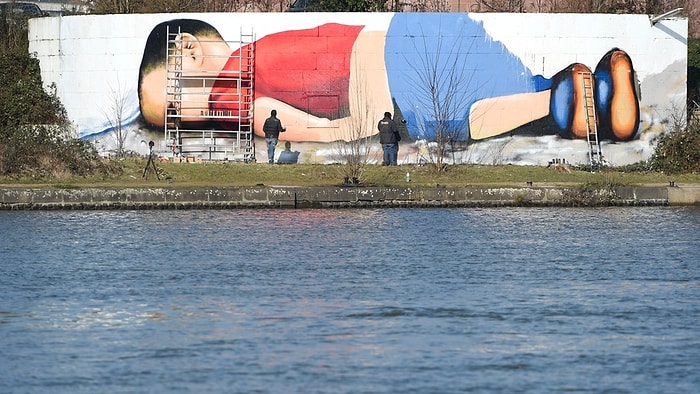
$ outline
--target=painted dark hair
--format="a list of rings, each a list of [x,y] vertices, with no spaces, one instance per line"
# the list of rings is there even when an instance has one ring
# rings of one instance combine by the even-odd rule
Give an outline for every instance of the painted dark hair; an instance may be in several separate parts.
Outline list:
[[[167,34],[169,30],[172,33],[188,33],[197,36],[202,36],[223,39],[218,31],[210,24],[200,20],[190,19],[176,19],[160,23],[153,28],[146,41],[142,60],[139,68],[138,89],[139,102],[141,108],[142,94],[141,84],[145,75],[158,68],[165,67],[168,47],[167,42],[168,39]]]

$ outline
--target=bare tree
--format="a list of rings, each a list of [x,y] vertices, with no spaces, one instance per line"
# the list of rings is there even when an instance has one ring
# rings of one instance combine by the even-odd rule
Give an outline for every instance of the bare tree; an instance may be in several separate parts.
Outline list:
[[[450,12],[450,4],[448,0],[419,0],[399,4],[408,5],[411,12]]]
[[[360,70],[356,68],[355,72],[351,74],[350,89],[355,91],[350,93],[349,110],[351,115],[346,122],[341,124],[336,137],[335,150],[339,159],[343,164],[341,168],[342,175],[355,183],[359,182],[369,159],[375,139],[371,136],[374,132],[374,120],[379,118],[376,113],[377,108],[366,93],[370,91],[367,81]]]
[[[479,0],[478,3],[480,11],[485,12],[525,12],[525,0]]]
[[[427,36],[421,33],[413,38],[413,45],[418,59],[417,63],[406,59],[412,74],[406,76],[415,88],[415,97],[406,99],[414,102],[412,108],[422,108],[425,118],[417,117],[417,126],[425,136],[433,136],[435,149],[429,149],[430,161],[435,164],[438,172],[445,168],[444,160],[454,149],[454,143],[468,139],[468,117],[470,98],[469,93],[474,71],[468,69],[467,57],[471,51],[473,42],[465,46],[464,41],[468,35],[460,35],[445,49],[446,40],[441,36],[428,42]]]
[[[285,11],[293,0],[203,0],[195,2],[198,4],[189,12],[251,12],[255,11],[262,12],[278,12]]]
[[[0,12],[0,47],[4,53],[4,51],[13,51],[26,52],[27,44],[27,35],[28,25],[27,18],[13,12],[11,6],[5,11]]]
[[[122,14],[135,13],[140,11],[144,4],[144,0],[91,0],[86,2],[87,7],[90,12],[98,14],[108,14],[112,13],[117,14]]]
[[[286,10],[289,5],[290,0],[88,0],[83,2],[92,13],[102,14],[149,13],[172,12],[237,12],[258,11],[267,12],[282,11]]]
[[[686,0],[684,9],[687,14],[689,27],[688,28],[688,37],[700,38],[700,6],[698,6],[698,0]]]
[[[287,10],[289,6],[294,0],[247,0],[250,4],[251,7],[258,11],[263,12],[279,12]],[[243,0],[241,1],[247,1]]]
[[[607,13],[652,14],[664,12],[674,8],[683,7],[687,10],[692,10],[691,3],[698,0],[477,0],[473,11],[488,12],[523,12],[582,13]]]
[[[571,13],[607,13],[616,14],[629,13],[633,14],[644,13],[651,9],[657,8],[659,0],[566,0],[550,0],[547,8],[544,1],[538,2],[544,7],[538,12]]]
[[[128,113],[128,94],[125,87],[120,85],[116,89],[110,85],[109,88],[110,100],[106,108],[103,108],[103,113],[112,131],[111,135],[113,136],[115,144],[115,155],[122,158],[126,152],[125,146],[128,135],[128,130],[125,126],[125,117]]]

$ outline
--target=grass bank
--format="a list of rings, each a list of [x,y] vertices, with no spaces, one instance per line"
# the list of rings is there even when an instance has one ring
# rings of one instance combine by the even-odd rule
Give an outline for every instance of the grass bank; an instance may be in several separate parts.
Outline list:
[[[128,187],[132,188],[147,187],[240,187],[262,185],[297,186],[330,186],[343,184],[346,171],[343,165],[302,164],[296,165],[281,165],[234,163],[155,163],[161,180],[151,171],[146,171],[147,177],[143,177],[147,161],[143,159],[124,159],[122,163],[123,171],[120,175],[109,177],[69,177],[60,179],[34,178],[0,178],[0,187],[42,187],[75,188],[98,187],[113,188]],[[454,165],[441,172],[437,172],[434,167],[410,165],[387,167],[368,165],[359,180],[363,185],[381,187],[404,186],[409,184],[414,187],[448,187],[479,186],[502,187],[525,186],[531,181],[534,186],[551,185],[668,185],[671,181],[678,185],[689,184],[700,184],[700,174],[669,175],[649,172],[625,172],[614,169],[608,169],[595,173],[583,170],[511,165],[495,166],[473,165]],[[406,183],[406,173],[410,173],[410,183]]]

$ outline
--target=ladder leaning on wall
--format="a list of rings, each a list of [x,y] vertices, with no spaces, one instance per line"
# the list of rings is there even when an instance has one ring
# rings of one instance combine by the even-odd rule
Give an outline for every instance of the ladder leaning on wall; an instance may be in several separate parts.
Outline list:
[[[593,76],[591,72],[580,72],[579,75],[581,76],[583,88],[584,98],[583,102],[586,118],[587,140],[588,145],[589,161],[591,168],[591,172],[597,172],[602,166],[602,150],[598,136],[597,119],[593,94]]]
[[[167,57],[166,86],[167,92],[166,96],[164,137],[167,150],[171,152],[173,158],[185,159],[194,158],[206,161],[213,160],[225,160],[251,162],[255,161],[255,150],[253,126],[254,68],[254,34],[240,31],[239,41],[226,41],[233,51],[225,63],[237,66],[238,70],[189,70],[183,68],[183,58],[188,55],[183,52],[184,44],[180,32],[167,29]],[[226,86],[226,91],[220,97],[211,92],[211,86],[215,83]],[[207,103],[209,108],[195,108],[192,102]],[[229,109],[223,110],[211,110],[213,102]],[[204,55],[213,57],[217,55]]]

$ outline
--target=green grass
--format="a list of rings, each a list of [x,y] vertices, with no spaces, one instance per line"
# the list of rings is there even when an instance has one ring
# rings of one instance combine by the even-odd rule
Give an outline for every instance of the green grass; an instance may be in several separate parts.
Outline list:
[[[155,163],[161,174],[161,181],[150,171],[144,180],[145,159],[126,159],[121,162],[125,171],[118,177],[76,177],[57,179],[0,178],[0,187],[52,187],[61,188],[106,187],[241,187],[261,185],[272,186],[330,186],[343,184],[346,171],[343,165],[302,164],[296,165],[282,165],[231,163]],[[395,167],[367,165],[360,179],[361,184],[367,186],[390,187],[441,187],[485,186],[498,187],[525,186],[527,182],[532,182],[533,186],[598,184],[603,185],[640,185],[644,184],[667,185],[672,181],[678,185],[689,184],[700,184],[700,174],[688,174],[671,176],[659,173],[625,172],[609,169],[595,173],[583,170],[559,171],[547,167],[506,165],[500,166],[470,165],[448,166],[445,171],[437,172],[433,166],[406,165]],[[406,172],[410,172],[410,183],[406,182]]]

